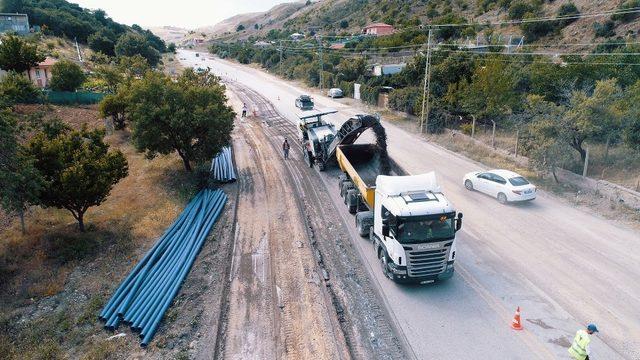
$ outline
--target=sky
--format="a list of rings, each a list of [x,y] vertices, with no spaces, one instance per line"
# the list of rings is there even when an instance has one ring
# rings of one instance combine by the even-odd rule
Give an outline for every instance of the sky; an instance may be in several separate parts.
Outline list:
[[[291,0],[185,0],[174,1],[161,0],[68,0],[72,3],[76,3],[85,8],[105,10],[109,17],[118,22],[130,25],[135,23],[143,27],[163,26],[167,25],[190,29],[212,25],[232,16],[243,13],[264,11],[279,3],[292,2]]]

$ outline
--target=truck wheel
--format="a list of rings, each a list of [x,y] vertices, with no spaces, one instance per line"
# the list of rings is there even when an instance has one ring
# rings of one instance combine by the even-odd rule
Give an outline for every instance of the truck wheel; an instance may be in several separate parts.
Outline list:
[[[352,188],[353,186],[352,182],[348,180],[342,182],[342,185],[340,189],[340,196],[343,198],[345,198],[348,190]],[[346,205],[346,202],[345,203]]]
[[[348,207],[348,209],[351,214],[355,214],[357,212],[358,204],[357,190],[353,189],[351,189],[347,191],[347,195],[345,198],[345,203]]]
[[[346,175],[343,174],[338,177],[338,183],[339,191],[342,191],[343,182],[348,181],[348,179]]]
[[[381,248],[380,253],[380,258],[382,270],[384,275],[388,278],[392,280],[393,280],[393,277],[389,270],[388,263],[388,257],[385,250]]]
[[[371,229],[373,226],[373,212],[368,210],[364,211],[359,211],[356,213],[355,220],[356,227],[360,236],[366,239],[369,235],[370,237]]]

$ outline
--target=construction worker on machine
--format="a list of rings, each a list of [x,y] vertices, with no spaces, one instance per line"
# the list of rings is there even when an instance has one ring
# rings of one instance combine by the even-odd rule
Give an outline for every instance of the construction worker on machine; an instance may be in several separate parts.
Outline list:
[[[283,151],[285,160],[286,159],[288,159],[290,147],[290,145],[288,142],[287,138],[285,138],[282,147]]]
[[[568,350],[573,359],[580,360],[589,360],[589,356],[590,352],[589,344],[591,339],[589,335],[599,331],[598,330],[595,324],[590,324],[584,329],[580,329],[578,330],[571,346]]]

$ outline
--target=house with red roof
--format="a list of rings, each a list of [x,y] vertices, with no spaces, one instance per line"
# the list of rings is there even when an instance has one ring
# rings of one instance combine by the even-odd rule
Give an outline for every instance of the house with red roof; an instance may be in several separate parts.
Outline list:
[[[368,35],[379,36],[392,34],[395,30],[393,26],[383,23],[373,23],[363,28],[362,33]]]
[[[53,65],[58,61],[53,58],[47,57],[44,61],[35,66],[30,69],[27,73],[28,78],[33,82],[33,84],[40,88],[44,88],[48,87],[52,76],[51,69]]]

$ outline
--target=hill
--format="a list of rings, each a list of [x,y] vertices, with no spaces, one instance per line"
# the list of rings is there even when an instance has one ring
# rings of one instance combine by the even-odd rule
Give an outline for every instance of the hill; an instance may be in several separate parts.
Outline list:
[[[129,41],[132,35],[139,39],[138,43],[144,43],[154,51],[161,53],[166,51],[165,43],[157,36],[150,31],[143,29],[137,25],[129,26],[115,22],[102,10],[90,10],[64,0],[4,0],[0,5],[0,12],[19,13],[26,13],[29,17],[30,24],[40,26],[43,34],[53,35],[70,39],[77,39],[79,43],[87,44],[92,50],[101,52],[107,55],[112,56],[116,54],[116,45],[124,35]],[[149,50],[144,50],[149,54]]]
[[[197,30],[213,38],[224,40],[237,40],[252,37],[266,37],[273,29],[279,29],[288,34],[296,32],[330,34],[357,34],[366,25],[375,22],[384,22],[400,29],[420,25],[451,23],[483,23],[527,18],[554,17],[559,15],[586,14],[596,14],[619,9],[640,6],[639,0],[614,1],[591,1],[585,0],[563,1],[528,0],[384,0],[380,1],[360,0],[324,0],[326,1],[291,3],[278,5],[267,12],[237,15],[213,26]],[[461,29],[456,35],[461,38],[474,38],[479,34],[524,35],[527,43],[535,42],[542,38],[555,38],[561,41],[572,42],[592,41],[594,38],[605,39],[631,35],[636,36],[638,31],[637,24],[632,21],[637,14],[628,14],[617,17],[596,16],[563,21],[561,26],[508,26],[475,28],[471,27]]]

